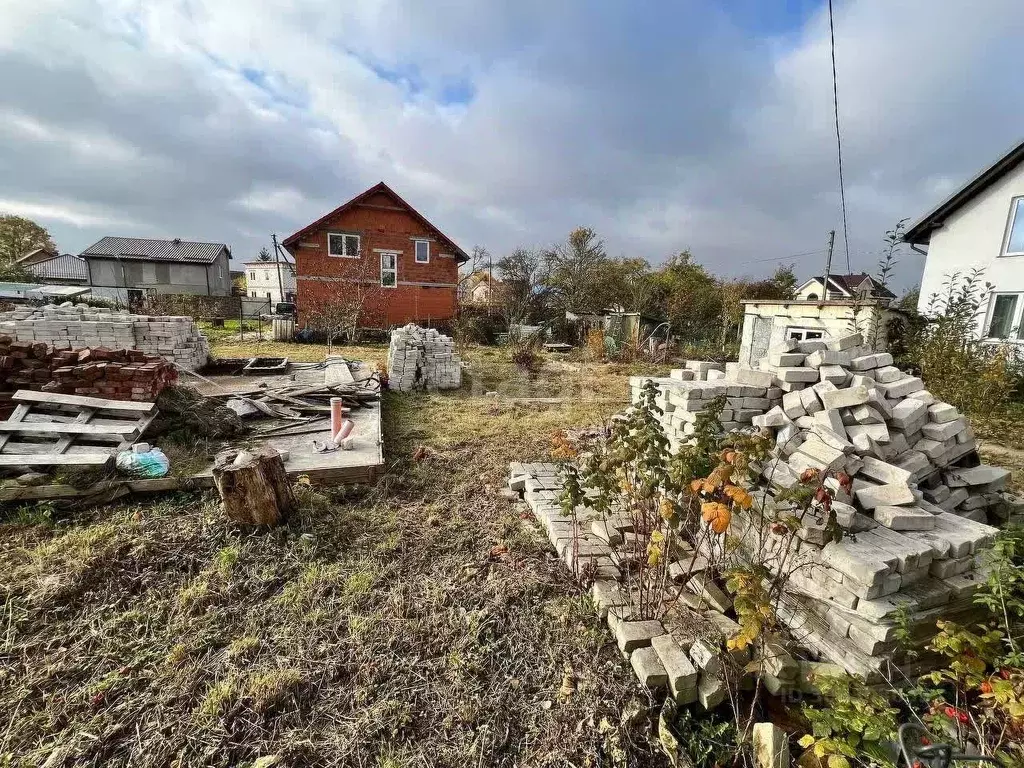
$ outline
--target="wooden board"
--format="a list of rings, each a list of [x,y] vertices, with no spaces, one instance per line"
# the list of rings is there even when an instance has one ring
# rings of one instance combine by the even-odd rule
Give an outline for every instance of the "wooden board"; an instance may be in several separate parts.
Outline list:
[[[102,410],[122,411],[137,414],[148,414],[156,409],[155,403],[113,400],[83,396],[25,390],[18,390],[12,398],[13,401],[23,403],[31,403],[54,404],[96,408]]]
[[[126,435],[135,433],[138,428],[138,421],[126,422],[120,425],[67,422],[57,423],[36,421],[26,422],[0,422],[0,432],[7,432],[68,435]]]

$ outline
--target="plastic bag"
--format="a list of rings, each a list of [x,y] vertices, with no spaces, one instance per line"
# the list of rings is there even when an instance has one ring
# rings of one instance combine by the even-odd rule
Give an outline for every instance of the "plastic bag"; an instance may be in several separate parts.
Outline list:
[[[131,450],[121,451],[116,458],[116,466],[119,471],[132,477],[145,478],[157,478],[166,476],[169,471],[169,460],[160,449],[155,447],[145,451],[138,452]]]

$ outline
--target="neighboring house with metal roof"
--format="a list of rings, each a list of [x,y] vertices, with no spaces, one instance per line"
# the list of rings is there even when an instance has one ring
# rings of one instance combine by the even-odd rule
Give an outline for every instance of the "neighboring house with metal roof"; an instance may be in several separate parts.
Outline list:
[[[802,301],[825,300],[855,300],[880,299],[887,302],[897,298],[890,290],[870,276],[864,273],[859,274],[835,275],[828,275],[828,291],[824,289],[825,276],[813,276],[795,290],[795,298]]]
[[[1024,342],[1024,140],[1012,148],[907,229],[904,240],[926,255],[920,291],[919,311],[927,313],[935,297],[940,297],[948,290],[947,281],[954,273],[963,276],[975,269],[982,269],[981,282],[993,284],[976,325],[979,336]],[[927,253],[919,247],[927,245]]]
[[[131,304],[151,294],[178,294],[227,296],[231,294],[230,250],[226,244],[216,243],[112,237],[105,237],[81,253],[88,267],[88,280],[94,296]]]
[[[88,267],[85,260],[72,254],[65,254],[41,261],[35,261],[27,265],[26,269],[42,282],[53,285],[88,285]]]

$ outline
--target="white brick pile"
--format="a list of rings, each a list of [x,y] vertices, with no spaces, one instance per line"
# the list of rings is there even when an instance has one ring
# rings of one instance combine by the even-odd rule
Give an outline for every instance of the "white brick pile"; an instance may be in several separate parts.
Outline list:
[[[76,349],[90,347],[105,347],[111,349],[136,349],[151,355],[159,355],[188,370],[200,368],[208,362],[210,344],[189,316],[149,316],[132,314],[125,310],[114,310],[67,302],[61,305],[47,305],[40,307],[22,307],[0,314],[0,333],[9,335],[17,341],[35,341],[47,343],[58,349]]]
[[[453,389],[461,387],[461,362],[455,351],[453,339],[433,329],[422,328],[413,324],[409,324],[392,332],[387,361],[389,382],[389,388],[399,391]]]
[[[979,552],[993,539],[997,525],[1022,508],[1020,500],[1004,492],[1010,472],[979,463],[973,431],[956,408],[933,397],[921,380],[894,367],[891,354],[864,349],[859,334],[827,341],[791,342],[773,350],[752,369],[729,364],[724,378],[706,382],[681,380],[686,370],[658,380],[661,419],[674,445],[691,433],[694,420],[714,396],[728,397],[722,421],[725,429],[750,426],[768,431],[777,443],[771,459],[761,469],[766,488],[760,495],[769,513],[785,517],[794,513],[774,500],[774,494],[795,484],[807,469],[846,473],[852,477],[852,493],[846,493],[834,478],[826,482],[836,493],[833,511],[845,537],[831,542],[826,514],[818,508],[805,518],[786,571],[799,563],[780,613],[823,655],[857,673],[876,680],[881,673],[883,656],[904,660],[895,641],[899,615],[904,615],[911,632],[924,639],[938,617],[969,622],[977,610],[970,599],[984,575]],[[747,551],[765,546],[746,526],[746,518],[735,514],[730,534],[748,540]],[[646,378],[630,380],[635,400]]]

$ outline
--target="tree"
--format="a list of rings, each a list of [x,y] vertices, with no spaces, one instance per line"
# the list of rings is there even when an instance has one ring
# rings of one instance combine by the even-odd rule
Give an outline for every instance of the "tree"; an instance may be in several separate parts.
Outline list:
[[[502,287],[496,299],[509,326],[535,320],[545,301],[543,262],[541,255],[523,248],[518,248],[509,255],[499,260],[496,266]]]
[[[257,259],[262,262],[269,262],[273,260],[273,258],[268,248],[264,246],[259,251]]]
[[[0,279],[21,281],[29,277],[28,271],[16,262],[32,248],[41,247],[56,253],[56,246],[46,229],[30,220],[16,215],[1,215],[0,220]]]
[[[608,260],[604,268],[604,275],[601,280],[609,299],[608,304],[621,306],[624,311],[645,314],[660,314],[658,303],[658,287],[649,263],[643,258],[622,258]]]
[[[543,253],[547,271],[547,284],[551,290],[553,299],[560,310],[580,313],[602,308],[608,297],[602,277],[608,261],[603,242],[592,228],[578,227],[571,232],[566,241]]]
[[[687,344],[698,345],[714,342],[720,335],[722,323],[723,293],[718,282],[704,267],[695,263],[690,251],[683,251],[669,259],[663,267],[653,276],[664,311],[674,334]]]
[[[375,299],[381,296],[382,290],[380,275],[373,260],[367,259],[355,259],[342,282],[327,284],[335,287],[335,292],[316,303],[314,307],[306,316],[306,327],[325,336],[329,352],[333,351],[333,343],[340,338],[346,338],[353,342],[358,340],[360,331],[375,310]]]

